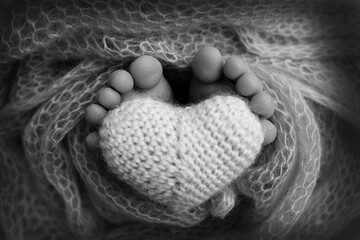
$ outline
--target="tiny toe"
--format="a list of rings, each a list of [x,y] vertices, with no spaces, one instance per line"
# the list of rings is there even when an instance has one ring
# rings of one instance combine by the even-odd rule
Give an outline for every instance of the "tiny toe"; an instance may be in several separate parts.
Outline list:
[[[124,70],[117,70],[110,74],[109,81],[110,85],[116,90],[121,93],[125,93],[130,91],[133,89],[133,85],[134,85],[133,79],[129,72],[128,72]]]
[[[109,88],[110,87],[106,87],[98,91],[97,96],[99,103],[104,107],[108,109],[112,109],[115,107],[120,104],[121,97],[119,93],[113,89]]]
[[[155,58],[151,56],[145,55],[136,59],[130,64],[129,71],[132,76],[133,79],[136,86],[142,89],[150,89],[157,85],[158,83],[161,79],[163,72],[162,66],[160,62]]]
[[[260,92],[262,88],[260,80],[252,73],[251,72],[247,72],[245,73],[237,79],[236,84],[236,89],[241,95],[246,96],[250,96]]]
[[[237,79],[245,73],[249,71],[247,64],[245,63],[241,57],[237,56],[233,56],[226,60],[226,61],[224,65],[224,69],[223,71],[225,76],[230,79],[232,80],[236,80]]]
[[[216,48],[208,46],[201,48],[196,54],[192,62],[192,69],[195,76],[201,81],[209,83],[219,80],[222,75],[223,60],[220,51]]]
[[[99,147],[100,137],[98,133],[96,132],[91,132],[86,138],[86,142],[89,147],[91,148],[95,148]]]
[[[255,94],[252,98],[250,102],[253,109],[255,113],[256,113],[263,116],[263,117],[268,118],[273,114],[274,110],[274,102],[271,96],[268,94],[264,92],[260,92],[260,93]]]
[[[95,125],[100,123],[102,119],[106,116],[107,112],[103,107],[97,104],[91,104],[86,108],[85,115],[85,119],[90,123]]]
[[[274,124],[269,121],[265,119],[261,119],[260,122],[262,125],[263,130],[265,135],[263,144],[265,145],[270,143],[274,141],[277,135],[277,129]]]

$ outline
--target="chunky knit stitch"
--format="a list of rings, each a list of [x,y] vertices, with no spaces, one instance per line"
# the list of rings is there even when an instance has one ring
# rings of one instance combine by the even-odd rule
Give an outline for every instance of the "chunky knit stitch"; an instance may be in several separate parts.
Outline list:
[[[187,211],[204,203],[217,193],[225,190],[229,184],[239,177],[242,172],[252,164],[260,151],[264,137],[261,124],[242,99],[234,96],[215,96],[196,105],[184,108],[171,105],[149,97],[135,98],[124,103],[112,111],[105,117],[100,130],[101,146],[105,160],[114,174],[134,188],[154,201],[167,205],[172,210],[181,212]],[[214,208],[225,204],[221,201]]]
[[[148,1],[130,0],[119,1],[109,0],[84,1],[70,0],[37,0],[13,1],[7,0],[0,3],[0,24],[3,28],[0,52],[0,239],[18,240],[39,239],[150,240],[209,240],[213,239],[274,240],[360,239],[360,154],[358,129],[360,120],[360,1],[326,0],[303,1],[265,0],[239,0],[229,1],[207,0]],[[275,104],[275,112],[272,119],[278,130],[276,140],[264,148],[255,163],[243,173],[237,187],[245,197],[224,221],[205,217],[197,212],[179,215],[171,212],[113,178],[104,167],[103,158],[88,149],[85,139],[91,130],[83,118],[84,108],[95,101],[96,91],[108,83],[108,74],[117,69],[126,69],[132,60],[145,54],[153,56],[161,61],[166,78],[173,86],[175,96],[186,97],[191,74],[189,67],[196,52],[205,44],[218,48],[223,56],[238,55],[244,58],[253,72],[259,77],[265,90],[272,94]]]

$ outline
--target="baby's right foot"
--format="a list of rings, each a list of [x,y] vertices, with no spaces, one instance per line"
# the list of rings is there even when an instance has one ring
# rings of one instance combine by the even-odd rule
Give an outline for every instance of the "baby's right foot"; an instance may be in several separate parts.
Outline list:
[[[254,113],[258,114],[265,134],[264,144],[268,144],[274,141],[277,134],[277,130],[274,124],[268,120],[274,113],[274,102],[271,96],[262,90],[262,85],[259,79],[250,70],[246,63],[238,56],[232,56],[224,62],[219,50],[213,47],[208,46],[199,50],[196,54],[192,63],[192,65],[194,76],[190,86],[190,96],[194,102],[194,100],[202,100],[208,98],[212,95],[220,92],[237,94],[250,99],[249,104]]]
[[[85,113],[85,119],[91,124],[96,125],[100,124],[102,120],[106,115],[108,110],[110,110],[116,107],[136,92],[142,92],[156,97],[166,101],[171,101],[173,97],[173,93],[169,84],[163,75],[163,71],[161,63],[156,59],[150,56],[145,55],[136,59],[130,64],[129,71],[121,70],[117,70],[112,73],[109,78],[109,87],[105,87],[99,90],[97,94],[97,103],[92,104],[87,107]],[[93,148],[98,147],[100,138],[97,132],[93,132],[88,135],[86,139],[88,146]]]

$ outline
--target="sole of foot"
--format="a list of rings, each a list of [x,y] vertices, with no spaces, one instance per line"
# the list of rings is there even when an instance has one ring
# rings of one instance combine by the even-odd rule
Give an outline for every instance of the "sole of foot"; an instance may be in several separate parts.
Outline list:
[[[214,47],[206,46],[199,50],[194,57],[192,64],[193,74],[193,78],[190,85],[189,94],[191,100],[196,101],[205,99],[216,93],[234,93],[250,99],[249,104],[253,112],[259,116],[265,135],[264,144],[268,144],[274,141],[277,134],[277,130],[274,124],[268,120],[274,113],[274,102],[271,96],[262,90],[262,84],[255,74],[251,72],[248,66],[240,56],[232,56],[224,62],[220,51]],[[106,115],[108,111],[118,106],[128,98],[137,93],[149,94],[162,100],[171,102],[173,99],[173,93],[168,82],[164,77],[161,63],[153,57],[145,55],[134,60],[130,65],[128,71],[122,70],[117,70],[110,74],[108,82],[108,86],[101,89],[97,93],[96,98],[96,102],[88,106],[85,111],[85,118],[90,124],[99,125]],[[99,145],[99,134],[95,131],[89,134],[86,139],[87,143],[90,148],[97,148]]]
[[[124,101],[136,93],[151,95],[162,100],[171,102],[173,98],[173,93],[169,84],[163,75],[163,69],[161,64],[158,60],[151,56],[144,55],[134,60],[130,65],[128,71],[122,70],[117,70],[111,73],[108,80],[108,86],[100,89],[96,95],[96,102],[88,106],[85,111],[85,118],[88,123],[95,125],[99,125],[104,117],[105,117],[108,111],[120,105]],[[97,148],[99,145],[99,140],[100,138],[96,130],[87,136],[86,141],[90,148]]]
[[[273,115],[275,107],[272,97],[267,93],[262,90],[262,83],[250,69],[244,60],[239,56],[234,55],[230,57],[224,62],[223,58],[219,50],[210,46],[205,46],[198,51],[194,57],[192,64],[193,78],[190,84],[189,95],[192,101],[200,101],[209,97],[214,94],[221,93],[235,93],[249,99],[249,103],[251,110],[259,116],[265,136],[264,145],[268,144],[274,141],[277,134],[277,130],[274,124],[268,120]]]

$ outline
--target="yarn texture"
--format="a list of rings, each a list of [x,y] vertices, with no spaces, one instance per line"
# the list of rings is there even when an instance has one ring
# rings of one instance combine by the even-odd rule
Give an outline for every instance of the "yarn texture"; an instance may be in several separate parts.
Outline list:
[[[0,7],[0,239],[15,240],[47,239],[88,240],[212,240],[232,239],[255,240],[319,240],[347,240],[360,239],[360,129],[360,2],[356,0],[294,0],[290,1],[276,0],[179,0],[173,1],[159,0],[149,1],[127,0],[27,0],[17,1],[3,0]],[[157,58],[162,64],[165,77],[172,86],[176,99],[187,101],[188,87],[192,78],[191,63],[196,53],[204,44],[218,48],[224,58],[234,55],[241,56],[261,82],[264,90],[274,98],[275,111],[271,119],[278,130],[276,140],[262,149],[255,162],[242,172],[239,178],[200,206],[188,211],[174,211],[167,205],[151,199],[115,176],[99,151],[90,151],[86,144],[86,136],[95,129],[84,121],[84,109],[95,100],[96,92],[108,84],[109,75],[116,69],[126,69],[135,58],[146,54]],[[217,207],[219,202],[229,206],[233,205],[231,194],[239,195],[235,206],[228,215]],[[216,215],[227,215],[224,219],[212,217]]]
[[[115,175],[146,196],[155,201],[166,205],[175,212],[187,212],[204,203],[216,194],[220,194],[235,180],[240,177],[241,173],[251,165],[260,151],[264,138],[264,134],[260,123],[242,99],[232,96],[215,96],[196,105],[184,108],[174,106],[149,97],[140,97],[126,101],[115,109],[110,111],[103,121],[99,132],[101,139],[100,143],[105,160]],[[214,208],[219,208],[216,212],[228,212],[232,209],[221,201]],[[235,202],[235,198],[231,202]]]

